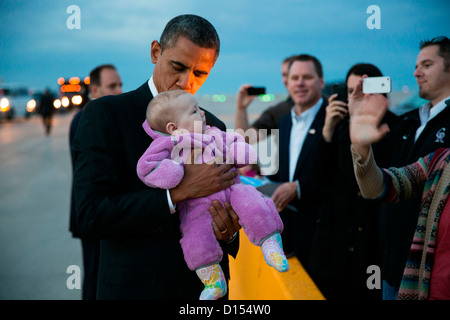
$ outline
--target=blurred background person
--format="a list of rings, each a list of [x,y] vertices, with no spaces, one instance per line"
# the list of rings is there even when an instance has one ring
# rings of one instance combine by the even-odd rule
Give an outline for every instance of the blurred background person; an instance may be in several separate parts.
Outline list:
[[[370,290],[367,286],[367,268],[371,265],[380,265],[381,255],[379,247],[378,221],[379,217],[379,202],[363,199],[354,176],[352,158],[350,150],[349,121],[353,110],[348,109],[348,98],[352,93],[362,76],[375,77],[383,76],[382,72],[373,64],[359,63],[352,66],[347,73],[345,80],[345,86],[341,86],[341,91],[330,96],[317,158],[315,165],[315,177],[323,184],[327,184],[330,189],[327,200],[323,204],[321,208],[314,240],[311,261],[311,274],[319,288],[328,300],[345,299],[381,300],[381,290]],[[373,147],[377,150],[377,163],[386,164],[387,153],[385,155],[383,144],[389,143],[389,135]],[[397,116],[388,110],[383,120],[393,129],[398,120]]]
[[[420,158],[441,148],[450,148],[450,109],[444,102],[450,98],[450,39],[444,36],[440,36],[430,40],[421,41],[420,50],[417,56],[414,74],[419,88],[419,96],[429,102],[416,109],[403,114],[395,129],[391,131],[390,155],[388,165],[394,167],[402,167],[415,162]],[[420,199],[411,199],[396,203],[382,203],[380,214],[380,228],[383,251],[381,270],[383,282],[383,292],[385,300],[396,300],[417,222],[417,216],[419,211]],[[374,150],[375,158],[378,151]]]
[[[100,244],[99,240],[88,239],[81,236],[76,220],[75,203],[73,185],[72,186],[69,229],[73,237],[81,240],[82,247],[84,274],[82,294],[83,300],[95,300],[96,298]],[[108,95],[117,95],[122,93],[122,83],[121,78],[114,65],[106,64],[97,67],[90,72],[90,84],[89,89],[91,98],[96,99]],[[82,115],[83,109],[80,109],[73,119],[71,123],[69,134],[69,143],[71,151],[72,171],[75,166],[72,149],[72,145],[78,125],[80,119]]]
[[[450,208],[448,201],[450,178],[450,148],[439,148],[434,152],[422,157],[416,162],[400,168],[392,167],[385,169],[378,167],[373,157],[371,145],[381,139],[390,129],[380,121],[387,107],[388,103],[382,95],[363,95],[361,81],[350,101],[351,107],[354,111],[350,127],[351,144],[355,173],[358,184],[364,197],[375,199],[381,199],[387,202],[400,202],[413,197],[421,202],[419,214],[411,211],[410,215],[418,217],[414,236],[410,244],[410,251],[405,265],[397,300],[450,300],[450,295],[450,227]],[[444,102],[450,107],[450,98]]]
[[[249,129],[254,129],[256,133],[256,139],[257,141],[266,139],[271,134],[271,130],[278,129],[278,123],[281,117],[290,112],[294,104],[293,99],[289,96],[285,100],[280,102],[275,105],[268,108],[254,121],[252,125],[249,124],[247,109],[256,96],[248,94],[248,89],[253,86],[249,84],[245,84],[240,87],[238,93],[236,103],[235,126],[235,130],[241,129],[245,132]],[[254,164],[239,169],[239,171],[242,175],[251,176],[255,176],[260,175],[261,170],[258,164]],[[283,60],[281,67],[282,80],[285,87],[287,87],[287,81],[288,69],[292,56]],[[267,134],[262,134],[262,130],[266,130]],[[248,136],[246,141],[250,143]]]
[[[270,130],[274,129],[278,129],[278,123],[281,117],[288,113],[295,104],[290,96],[285,100],[277,104],[266,109],[251,126],[248,119],[247,109],[256,96],[248,94],[248,88],[253,87],[249,83],[241,86],[238,92],[237,99],[235,119],[235,129],[241,129],[245,132],[250,128],[257,130],[257,140],[267,138],[265,137],[260,137],[259,129],[267,129],[267,135],[270,135]],[[288,67],[292,57],[289,57],[283,60],[281,67],[282,80],[285,87],[287,86],[287,81]]]
[[[114,65],[109,64],[101,65],[90,72],[90,85],[89,87],[91,98],[95,99],[103,96],[110,95],[117,95],[122,93],[122,81],[120,76]]]
[[[323,194],[327,188],[322,186],[317,190],[313,175],[313,165],[316,158],[317,146],[320,139],[325,117],[325,110],[328,103],[328,98],[322,95],[322,91],[325,85],[322,66],[320,62],[316,57],[306,54],[302,54],[292,58],[289,66],[287,86],[290,97],[294,100],[294,105],[288,113],[281,118],[278,125],[279,133],[279,169],[276,175],[270,176],[271,179],[280,183],[271,197],[280,213],[285,227],[282,233],[283,242],[287,255],[295,254],[307,272],[309,272],[309,261],[313,237],[317,219],[318,211]],[[293,206],[295,210],[288,209]]]
[[[39,108],[41,115],[43,119],[43,122],[46,135],[50,135],[52,127],[53,116],[54,110],[54,105],[53,105],[55,98],[48,88],[46,88],[43,94],[39,104]]]

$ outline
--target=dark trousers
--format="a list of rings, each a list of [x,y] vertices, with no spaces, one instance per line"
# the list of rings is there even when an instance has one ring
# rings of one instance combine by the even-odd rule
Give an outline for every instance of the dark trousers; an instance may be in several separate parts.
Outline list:
[[[99,260],[100,246],[100,240],[93,240],[81,239],[83,254],[84,278],[83,277],[82,300],[96,300],[97,287],[98,273]]]

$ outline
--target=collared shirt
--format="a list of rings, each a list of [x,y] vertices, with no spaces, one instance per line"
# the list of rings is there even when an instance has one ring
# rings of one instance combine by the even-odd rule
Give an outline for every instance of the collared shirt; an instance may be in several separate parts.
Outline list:
[[[307,110],[298,115],[295,112],[295,107],[291,109],[291,113],[292,125],[290,134],[289,155],[289,181],[292,182],[297,164],[298,159],[302,149],[302,147],[307,136],[309,134],[310,128],[323,102],[323,98],[320,98],[317,103]]]
[[[155,85],[153,79],[153,75],[148,81],[148,85],[151,92],[154,98],[157,94],[158,96],[158,92]]]
[[[155,85],[153,80],[153,76],[149,79],[148,84],[148,85],[153,97],[154,97],[159,94],[158,93],[158,92]],[[170,213],[172,214],[176,212],[175,207],[176,207],[173,203],[171,199],[170,193],[168,189],[167,188],[166,192]]]
[[[432,107],[430,102],[423,105],[419,108],[419,117],[420,115],[421,126],[417,129],[415,137],[416,142],[418,138],[425,128],[428,122],[436,116],[443,110],[446,108],[446,103],[444,102],[450,98],[450,96],[446,98],[437,103],[436,105]]]

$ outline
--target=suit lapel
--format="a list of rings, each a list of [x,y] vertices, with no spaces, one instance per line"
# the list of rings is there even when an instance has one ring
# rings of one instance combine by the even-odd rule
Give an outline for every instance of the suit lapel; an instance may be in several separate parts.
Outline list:
[[[412,140],[414,144],[409,154],[408,160],[409,159],[414,161],[421,156],[424,156],[423,152],[424,146],[427,146],[426,150],[434,150],[440,147],[445,147],[449,144],[445,142],[445,135],[448,134],[447,130],[450,130],[447,126],[448,121],[442,121],[442,119],[448,119],[450,111],[450,108],[445,108],[434,118],[429,121],[420,135],[417,141],[414,143],[414,136]],[[412,134],[415,135],[415,130]]]
[[[153,140],[145,131],[142,126],[146,118],[146,111],[149,103],[153,97],[148,86],[148,82],[146,82],[138,88],[131,92],[130,100],[131,100],[127,108],[132,108],[136,111],[129,112],[128,115],[132,119],[133,127],[127,126],[126,130],[128,135],[129,134],[135,138],[135,143],[139,146],[135,149],[136,153],[135,157],[138,159],[142,154],[148,147]],[[126,112],[126,108],[123,108],[124,112]]]
[[[150,101],[153,97],[149,88],[148,83],[149,82],[146,82],[143,84],[138,88],[134,91],[134,97],[133,101],[136,106],[141,110],[142,109],[146,109]]]
[[[280,181],[289,181],[289,153],[290,135],[292,124],[291,114],[290,112],[286,115],[280,119],[279,126],[280,130],[279,131],[280,136],[279,137],[279,171]]]

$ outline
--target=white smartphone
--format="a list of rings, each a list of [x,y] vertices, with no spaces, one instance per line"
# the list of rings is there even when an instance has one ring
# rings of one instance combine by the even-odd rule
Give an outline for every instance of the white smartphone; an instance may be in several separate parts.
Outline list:
[[[373,77],[365,78],[363,81],[363,93],[365,94],[386,93],[390,93],[391,91],[391,78],[387,76],[383,76],[385,77]]]

